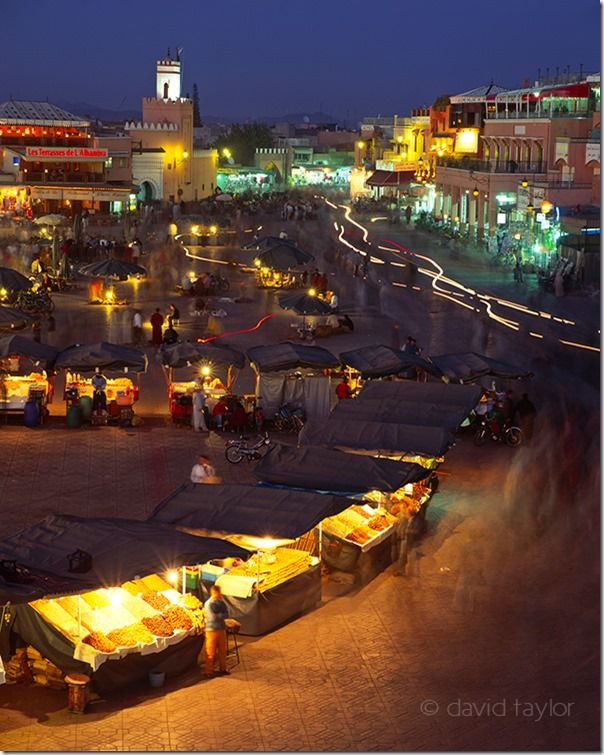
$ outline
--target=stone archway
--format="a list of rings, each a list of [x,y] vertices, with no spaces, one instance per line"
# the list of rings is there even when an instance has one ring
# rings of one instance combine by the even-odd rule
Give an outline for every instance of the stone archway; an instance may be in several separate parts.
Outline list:
[[[144,203],[147,203],[152,201],[158,199],[159,195],[157,188],[154,183],[154,182],[148,179],[146,179],[140,182],[140,188],[137,197],[138,200]]]

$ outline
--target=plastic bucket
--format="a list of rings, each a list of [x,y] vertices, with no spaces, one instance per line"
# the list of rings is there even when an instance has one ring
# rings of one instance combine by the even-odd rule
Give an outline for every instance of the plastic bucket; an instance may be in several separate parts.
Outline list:
[[[37,401],[30,399],[26,401],[24,408],[24,425],[29,428],[37,427],[40,423],[40,409]]]
[[[67,422],[67,427],[71,429],[76,429],[81,427],[82,419],[81,411],[79,405],[74,404],[68,407],[66,416]]]
[[[92,398],[89,396],[82,396],[79,400],[80,409],[81,409],[82,420],[89,421],[92,415]]]
[[[149,685],[153,688],[160,688],[164,685],[166,677],[166,672],[152,671],[148,673]]]

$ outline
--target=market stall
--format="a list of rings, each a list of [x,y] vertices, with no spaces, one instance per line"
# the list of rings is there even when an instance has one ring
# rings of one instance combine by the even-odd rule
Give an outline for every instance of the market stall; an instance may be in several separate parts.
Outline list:
[[[160,524],[121,519],[87,518],[53,515],[38,524],[0,543],[0,562],[4,578],[9,583],[3,592],[10,594],[11,580],[18,595],[23,593],[22,582],[32,585],[26,602],[11,605],[0,632],[2,642],[0,649],[5,660],[13,657],[19,648],[33,649],[48,672],[50,664],[64,674],[82,673],[92,677],[92,685],[102,694],[146,678],[150,670],[177,674],[194,664],[202,645],[203,615],[200,600],[186,591],[186,567],[219,558],[246,559],[246,551],[223,540],[191,536]]]
[[[162,362],[168,369],[168,392],[171,416],[175,423],[190,424],[192,413],[192,395],[199,379],[203,380],[203,390],[206,396],[206,406],[210,414],[219,399],[231,393],[236,377],[233,371],[242,369],[245,365],[245,356],[240,352],[224,344],[184,342],[161,348]],[[188,379],[175,379],[175,370],[183,370],[188,368]],[[252,406],[246,406],[246,411],[251,411]]]
[[[417,383],[412,381],[398,380],[372,380],[366,382],[357,396],[357,400],[373,399],[379,401],[388,399],[395,401],[409,401],[421,403],[430,403],[440,406],[458,405],[467,407],[468,413],[476,404],[480,398],[482,390],[475,386],[439,382],[427,383]]]
[[[433,403],[408,400],[382,399],[376,399],[366,398],[339,402],[332,411],[330,416],[335,418],[352,420],[440,427],[456,431],[468,415],[469,411],[465,405],[442,405]]]
[[[330,409],[332,389],[329,370],[339,367],[339,360],[327,350],[321,347],[304,345],[288,341],[283,343],[253,347],[246,352],[252,367],[256,373],[256,396],[266,418],[272,418],[283,404],[302,409],[306,417],[316,418],[327,417]]]
[[[351,351],[340,353],[340,361],[351,371],[353,377],[360,377],[361,381],[373,378],[380,378],[392,376],[398,376],[409,371],[420,371],[440,378],[440,371],[427,360],[418,355],[405,353],[401,350],[379,344],[365,346]]]
[[[418,464],[348,454],[334,449],[312,446],[295,447],[275,445],[256,466],[254,472],[261,484],[297,490],[311,490],[342,495],[358,501],[354,506],[324,521],[322,525],[322,561],[333,569],[354,573],[357,581],[366,584],[391,563],[393,548],[393,526],[396,520],[389,513],[394,505],[404,504],[407,511],[420,512],[425,519],[426,508],[437,482],[433,472]]]
[[[143,352],[135,348],[104,342],[91,344],[76,344],[61,351],[56,360],[55,366],[66,371],[64,399],[67,404],[68,424],[70,420],[70,411],[77,410],[83,419],[89,419],[95,423],[103,424],[109,421],[116,421],[123,425],[131,425],[134,419],[134,405],[139,396],[138,374],[147,370],[147,357]],[[106,402],[106,412],[92,412],[94,389],[92,381],[96,370],[114,374],[106,376],[106,385],[104,390]],[[123,373],[118,376],[114,373]]]
[[[198,485],[185,484],[159,504],[149,520],[153,522],[169,523],[187,532],[225,537],[254,552],[246,563],[233,566],[223,562],[202,566],[200,572],[202,593],[215,581],[220,586],[233,618],[241,622],[241,634],[256,635],[265,633],[316,605],[321,596],[319,547],[310,533],[325,518],[336,514],[351,504],[347,499],[335,496],[241,485]]]
[[[46,408],[47,404],[52,402],[53,392],[53,366],[58,352],[54,347],[39,343],[19,335],[8,335],[0,338],[0,410],[7,412],[27,412],[26,424],[38,424],[48,412]]]
[[[473,383],[483,377],[487,376],[513,380],[532,377],[533,373],[525,369],[473,352],[441,355],[432,357],[432,361],[446,377],[459,383]]]
[[[294,242],[276,237],[265,237],[271,239],[270,243],[263,244],[255,252],[253,262],[257,286],[265,288],[297,288],[303,286],[303,269],[315,259],[311,254],[297,247]]]

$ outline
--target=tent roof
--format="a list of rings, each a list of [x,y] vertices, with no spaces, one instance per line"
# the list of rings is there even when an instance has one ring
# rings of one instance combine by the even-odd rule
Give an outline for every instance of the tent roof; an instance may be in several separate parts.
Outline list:
[[[245,558],[248,553],[230,543],[216,538],[202,538],[180,532],[160,523],[114,518],[91,518],[62,515],[51,515],[41,522],[7,539],[0,543],[0,559],[15,560],[34,574],[36,594],[26,600],[58,593],[75,593],[104,586],[115,586],[135,577],[188,565],[204,563],[211,559],[232,556]],[[68,556],[78,550],[82,550],[92,555],[92,569],[88,572],[80,574],[68,571]],[[24,593],[24,586],[16,585],[15,594]]]
[[[328,350],[318,346],[310,346],[288,341],[283,343],[258,346],[248,349],[247,356],[257,371],[261,372],[278,371],[302,367],[323,369],[339,367],[340,361]]]
[[[44,101],[24,101],[11,100],[0,103],[0,125],[19,125],[23,124],[59,127],[73,127],[86,128],[90,126],[90,121],[73,114],[51,103]]]
[[[433,357],[432,359],[442,373],[452,379],[471,381],[487,375],[503,378],[519,378],[533,376],[530,371],[472,352],[454,354],[447,354]]]
[[[339,354],[342,363],[360,372],[363,378],[374,377],[384,377],[397,374],[404,370],[417,366],[433,374],[441,374],[428,361],[419,356],[408,354],[397,349],[382,345],[370,345]]]
[[[192,529],[262,537],[294,539],[307,532],[325,518],[334,515],[352,505],[348,499],[337,496],[235,484],[221,485],[195,485],[186,483],[160,503],[149,519],[154,522],[163,522]]]
[[[145,372],[147,365],[147,356],[139,349],[106,342],[98,342],[91,344],[76,344],[66,348],[60,352],[56,360],[56,367],[83,371],[94,371],[96,367],[108,370],[122,370],[126,367],[137,372]]]
[[[443,455],[454,443],[454,435],[444,428],[359,420],[340,419],[336,417],[330,417],[328,421],[308,419],[301,432],[299,439],[301,445],[325,446],[346,449],[357,449],[369,452],[377,452],[389,454],[415,454],[430,457]]]
[[[314,446],[286,446],[277,444],[261,459],[254,469],[255,476],[263,482],[322,491],[334,491],[352,493],[364,492],[372,490],[389,491],[396,491],[405,484],[423,479],[429,474],[429,470],[417,464],[348,454],[334,449]]]
[[[468,413],[476,406],[482,394],[482,390],[479,386],[448,384],[442,382],[422,383],[407,380],[377,381],[367,381],[358,395],[357,400],[375,399],[380,400],[390,399],[394,401],[405,400],[420,403],[428,403],[444,406],[449,405],[462,406],[466,408]]]
[[[285,270],[307,264],[315,259],[313,255],[284,240],[280,240],[280,243],[268,247],[263,250],[257,252],[256,256],[260,261],[262,265],[277,270]]]
[[[59,352],[56,348],[47,344],[38,343],[28,338],[18,335],[8,335],[0,337],[0,357],[7,357],[12,355],[16,355],[29,358],[34,362],[38,361],[43,364],[45,368],[49,368],[54,362]]]
[[[330,416],[338,419],[368,421],[437,427],[455,431],[468,416],[469,411],[464,405],[447,405],[407,400],[388,399],[372,399],[340,401],[333,410]]]
[[[183,342],[161,348],[162,361],[165,365],[175,368],[187,366],[187,363],[207,362],[212,364],[230,366],[241,368],[245,366],[245,355],[221,342],[217,343],[211,341],[206,343],[199,343]]]

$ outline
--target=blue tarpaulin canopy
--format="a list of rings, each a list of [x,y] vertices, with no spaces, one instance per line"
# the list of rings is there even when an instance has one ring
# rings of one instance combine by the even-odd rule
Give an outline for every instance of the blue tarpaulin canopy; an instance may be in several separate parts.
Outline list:
[[[161,502],[150,517],[150,521],[171,524],[191,530],[198,530],[285,539],[296,539],[310,530],[325,518],[336,514],[351,506],[351,500],[335,496],[237,484],[215,485],[197,485],[186,483]]]

